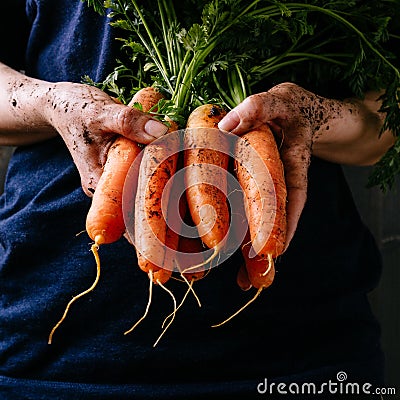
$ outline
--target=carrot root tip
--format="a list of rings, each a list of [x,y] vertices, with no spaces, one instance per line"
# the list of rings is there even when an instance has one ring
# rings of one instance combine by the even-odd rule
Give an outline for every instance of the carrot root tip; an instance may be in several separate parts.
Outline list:
[[[213,328],[222,326],[228,322],[236,316],[246,308],[252,303],[255,301],[262,291],[264,287],[262,285],[257,291],[255,295],[243,306],[237,311],[229,317],[220,323],[211,326],[213,327]]]
[[[91,250],[95,258],[96,264],[96,276],[94,281],[90,287],[84,291],[79,294],[75,296],[69,301],[61,318],[57,323],[52,329],[49,335],[48,344],[52,344],[53,337],[55,332],[65,319],[68,313],[71,306],[75,301],[94,290],[94,289],[99,281],[101,268],[100,267],[100,258],[98,252],[98,245],[94,243],[91,247]]]
[[[185,293],[181,301],[175,310],[168,315],[164,320],[161,327],[163,329],[167,322],[169,318],[173,317],[176,312],[181,308],[185,301],[187,297],[191,290],[190,286]],[[190,284],[191,287],[193,283],[193,280]]]
[[[173,301],[174,307],[172,314],[172,317],[170,321],[164,329],[156,341],[153,345],[153,347],[156,347],[159,342],[167,330],[171,325],[173,322],[174,321],[177,309],[176,299],[173,293],[167,288],[158,280],[157,282],[160,287],[168,293],[171,297]]]
[[[133,331],[146,317],[149,311],[152,299],[153,279],[152,273],[153,274],[152,270],[150,270],[149,273],[149,292],[148,303],[147,303],[145,311],[142,317],[128,330],[124,332],[124,335],[127,335]]]

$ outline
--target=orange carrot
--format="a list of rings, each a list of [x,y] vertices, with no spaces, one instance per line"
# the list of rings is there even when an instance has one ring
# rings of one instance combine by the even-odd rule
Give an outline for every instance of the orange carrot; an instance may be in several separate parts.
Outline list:
[[[205,260],[203,255],[204,249],[203,244],[199,238],[193,238],[181,236],[179,239],[179,244],[178,249],[180,253],[178,257],[179,268],[181,271],[188,270],[189,271],[183,274],[189,282],[198,280],[202,279],[205,275],[205,269],[200,270],[190,271],[191,266],[196,265],[200,265]]]
[[[250,235],[248,231],[241,248],[242,254],[245,261],[244,268],[245,266],[245,271],[242,271],[242,274],[246,273],[247,279],[250,284],[249,288],[252,286],[258,289],[261,288],[265,288],[271,285],[274,279],[275,271],[274,264],[270,262],[268,258],[264,258],[259,255],[252,257],[249,255],[251,247]],[[244,275],[241,276],[244,287],[245,286],[246,278]]]
[[[171,291],[164,286],[172,274],[172,268],[164,268],[167,240],[172,242],[167,244],[172,247],[174,236],[167,238],[167,226],[163,210],[168,210],[168,206],[163,208],[163,201],[168,202],[171,190],[171,185],[167,185],[177,169],[179,145],[179,135],[169,135],[163,139],[147,145],[143,152],[139,171],[134,208],[135,219],[134,224],[134,239],[139,268],[149,275],[149,299],[144,313],[134,325],[123,334],[128,335],[147,317],[152,298],[152,287],[153,283],[157,284],[170,295],[174,303],[174,309],[171,320],[154,344],[155,347],[173,321],[177,308],[176,301]],[[177,127],[176,123],[170,120],[169,132],[175,131]]]
[[[188,205],[192,219],[197,227],[200,237],[207,247],[216,250],[214,254],[222,247],[229,229],[229,210],[226,197],[227,185],[227,171],[229,160],[229,146],[228,142],[221,132],[216,129],[218,123],[226,113],[223,109],[215,105],[207,104],[199,107],[193,111],[189,117],[184,138],[185,144],[184,160],[185,174],[185,181]]]
[[[139,104],[142,111],[147,112],[157,112],[157,105],[159,101],[165,98],[164,95],[153,87],[147,87],[138,91],[131,100],[128,105],[131,106],[135,106],[135,104]],[[164,283],[168,280],[171,274],[170,271],[162,269],[153,264],[150,260],[143,256],[141,252],[137,251],[138,265],[145,273],[153,272],[152,276],[155,283],[158,281]],[[177,128],[176,124],[169,119],[170,127],[169,131],[178,129]],[[143,165],[143,160],[142,158],[138,174],[140,175]],[[136,228],[140,225],[136,222]]]
[[[89,235],[96,245],[106,244],[114,242],[120,238],[125,230],[122,208],[122,195],[125,179],[131,165],[142,149],[138,145],[138,144],[124,137],[118,137],[108,152],[107,159],[100,179],[93,197],[91,206],[86,218],[86,229]]]
[[[91,207],[88,213],[86,223],[86,229],[90,237],[98,245],[111,243],[119,239],[125,231],[122,208],[122,194],[126,176],[133,162],[141,150],[137,143],[123,137],[118,137],[109,150],[107,156],[107,160],[100,179],[93,197]],[[152,87],[147,87],[138,91],[127,106],[131,106],[135,103],[140,103],[144,112],[147,112],[157,105],[158,101],[163,98],[163,95]]]
[[[237,177],[244,193],[245,208],[249,224],[250,236],[252,247],[246,254],[251,258],[256,255],[260,258],[268,260],[266,269],[261,275],[266,278],[265,286],[269,286],[270,282],[266,270],[273,268],[273,259],[279,256],[284,251],[286,232],[286,188],[283,167],[274,137],[270,129],[266,125],[243,135],[237,142],[235,150],[235,168]],[[248,270],[250,280],[253,286],[258,288],[265,285]],[[260,263],[256,263],[259,269]]]
[[[255,301],[264,288],[270,286],[274,278],[275,271],[273,259],[280,255],[284,249],[286,233],[286,187],[284,177],[283,167],[274,137],[267,125],[250,131],[237,140],[234,153],[236,174],[244,195],[245,209],[249,225],[249,230],[242,244],[242,252],[245,262],[247,279],[243,270],[239,270],[240,276],[237,280],[240,286],[246,287],[249,283],[257,289],[255,295],[242,307],[228,318],[212,327],[221,326],[232,319],[248,306]]]
[[[133,107],[138,104],[140,109],[144,112],[157,111],[157,105],[159,101],[165,98],[165,96],[155,88],[150,86],[141,89],[137,91],[128,104],[128,106]]]
[[[141,149],[138,144],[124,137],[120,136],[115,141],[108,151],[107,158],[103,171],[93,196],[92,203],[86,218],[86,229],[89,236],[94,242],[91,248],[95,258],[96,264],[96,276],[94,281],[89,288],[72,298],[67,305],[62,317],[53,328],[49,336],[48,343],[51,344],[54,333],[64,320],[72,304],[81,297],[95,289],[100,277],[100,259],[98,253],[98,247],[103,244],[107,244],[115,242],[122,236],[125,231],[125,226],[122,207],[122,195],[126,177],[131,166],[138,155],[141,154]],[[143,101],[142,111],[150,110],[158,102],[162,95],[154,90],[154,88],[146,88],[137,92],[131,102],[132,104],[138,101]],[[143,100],[151,97],[154,104]],[[114,101],[119,102],[116,98]]]
[[[167,201],[171,190],[171,185],[167,186],[168,182],[175,173],[177,168],[179,145],[179,136],[172,135],[161,141],[147,145],[144,151],[138,178],[138,188],[135,203],[135,243],[138,259],[139,267],[149,275],[151,271],[154,283],[159,283],[163,284],[168,280],[172,273],[172,269],[164,269],[165,249],[167,226],[164,213],[163,212],[162,201]],[[175,126],[171,126],[169,130],[176,130]]]

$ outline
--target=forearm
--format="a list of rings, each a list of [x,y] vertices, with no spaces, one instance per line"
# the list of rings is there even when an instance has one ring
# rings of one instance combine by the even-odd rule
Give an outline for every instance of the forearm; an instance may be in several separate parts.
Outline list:
[[[378,99],[382,93],[374,92],[368,92],[363,100],[355,99],[349,99],[342,102],[332,101],[332,109],[337,110],[331,113],[330,118],[322,123],[316,130],[313,139],[312,153],[316,156],[329,161],[342,164],[355,165],[371,165],[377,162],[393,144],[395,139],[393,135],[390,131],[385,131],[379,136],[385,116],[384,114],[379,112],[381,103]]]
[[[57,134],[56,131],[49,122],[45,112],[46,106],[44,103],[50,98],[47,94],[54,84],[30,78],[0,63],[0,145],[18,145],[38,142],[53,137]]]

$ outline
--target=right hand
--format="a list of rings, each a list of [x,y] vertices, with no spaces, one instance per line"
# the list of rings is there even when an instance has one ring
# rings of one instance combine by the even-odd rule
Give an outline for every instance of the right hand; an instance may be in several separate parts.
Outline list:
[[[85,193],[89,196],[93,194],[102,172],[102,168],[106,160],[108,150],[117,136],[121,135],[140,143],[146,144],[163,135],[167,131],[167,127],[139,110],[117,103],[113,99],[100,89],[82,84],[67,82],[53,83],[28,77],[0,62],[0,145],[7,145],[16,146],[34,143],[60,135],[68,148],[80,174],[82,187]]]
[[[166,132],[168,128],[148,115],[136,109],[117,103],[104,92],[96,88],[82,84],[65,82],[52,85],[46,94],[44,115],[50,125],[54,127],[63,139],[69,150],[80,174],[82,187],[85,193],[90,197],[93,193],[102,172],[102,168],[106,160],[108,150],[118,135],[122,135],[134,141],[145,144],[149,143]]]

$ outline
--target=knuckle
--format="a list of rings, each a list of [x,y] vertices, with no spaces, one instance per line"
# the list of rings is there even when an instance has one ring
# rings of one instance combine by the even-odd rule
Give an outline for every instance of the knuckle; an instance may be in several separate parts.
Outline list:
[[[276,85],[269,90],[270,93],[285,95],[292,95],[294,91],[296,91],[300,89],[300,88],[297,84],[290,82],[284,82],[277,85]]]
[[[259,115],[265,108],[265,103],[264,99],[265,93],[257,93],[259,94],[254,94],[248,97],[244,100],[242,109],[240,113],[241,117],[246,119],[250,118],[254,118],[255,115]]]
[[[131,115],[131,109],[126,107],[121,107],[117,114],[116,119],[117,125],[123,135],[126,133],[130,127]]]
[[[142,125],[140,121],[142,117],[142,113],[139,111],[129,107],[121,106],[121,107],[117,114],[116,119],[116,123],[119,130],[119,133],[125,136],[132,136],[132,135],[136,136],[138,132],[142,129]]]

